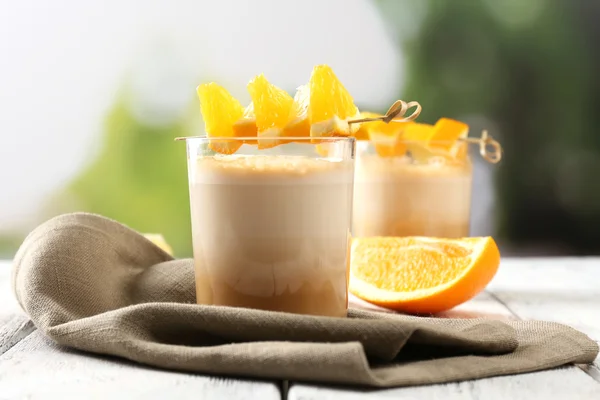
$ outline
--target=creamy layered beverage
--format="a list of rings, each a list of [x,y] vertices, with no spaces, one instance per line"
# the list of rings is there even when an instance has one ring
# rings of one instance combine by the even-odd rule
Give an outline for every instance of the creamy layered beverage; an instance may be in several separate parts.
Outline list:
[[[345,316],[347,309],[347,282],[353,187],[353,160],[334,160],[285,155],[281,156],[220,156],[190,159],[190,191],[197,297],[198,303],[244,307],[316,315]]]
[[[471,188],[471,165],[466,149],[468,143],[479,143],[482,156],[495,164],[500,158],[500,145],[483,134],[480,139],[468,138],[468,125],[443,117],[434,126],[415,122],[421,111],[419,102],[396,100],[384,115],[358,110],[352,97],[328,65],[316,65],[308,82],[297,87],[294,96],[269,81],[263,73],[255,76],[246,84],[251,101],[244,106],[224,87],[215,82],[201,83],[197,89],[206,136],[186,137],[187,148],[197,303],[201,304],[242,307],[282,312],[340,317],[347,315],[349,291],[363,300],[394,309],[421,312],[440,311],[440,282],[453,274],[441,273],[445,254],[449,255],[451,269],[456,271],[455,252],[473,248],[471,238],[455,240],[446,238],[468,236]],[[430,295],[437,308],[428,308],[423,299]],[[431,283],[431,289],[423,298],[423,288]],[[464,270],[473,271],[472,264],[467,263]],[[488,144],[495,149],[491,154],[486,151]],[[431,236],[401,238],[397,236]],[[401,308],[410,303],[414,308]]]
[[[469,234],[472,175],[472,167],[470,162],[448,163],[442,158],[432,160],[428,163],[417,163],[410,156],[394,157],[381,157],[376,154],[363,154],[357,157],[356,166],[353,232],[354,236],[430,236],[452,238],[465,237]]]
[[[348,121],[360,114],[350,95],[327,64],[314,67],[308,82],[298,87],[294,96],[270,82],[262,73],[248,81],[247,88],[251,102],[244,107],[226,88],[214,82],[202,83],[197,89],[206,136],[187,138],[188,162],[197,298],[198,303],[252,308],[296,313],[331,316],[346,316],[348,301],[348,286],[354,171],[355,139],[351,136],[359,129]]]
[[[468,144],[465,140],[469,126],[459,121],[442,118],[434,126],[415,122],[403,123],[391,123],[375,122],[365,126],[365,139],[358,142],[357,149],[353,224],[353,234],[358,237],[379,236],[425,236],[449,238],[469,237],[472,176],[472,165],[468,155]]]

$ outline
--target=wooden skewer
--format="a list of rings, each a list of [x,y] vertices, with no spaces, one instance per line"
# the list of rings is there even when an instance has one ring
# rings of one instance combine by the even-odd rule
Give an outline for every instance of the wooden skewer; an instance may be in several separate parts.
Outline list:
[[[393,122],[403,122],[414,121],[420,115],[422,108],[420,104],[416,101],[406,102],[402,100],[397,100],[388,110],[385,115],[378,117],[374,117],[358,119],[348,121],[348,124],[367,122],[382,121],[386,123]],[[493,164],[498,163],[502,157],[502,150],[501,145],[488,134],[487,130],[484,130],[480,138],[462,138],[458,140],[479,145],[479,152],[483,159]],[[410,115],[406,116],[407,111],[413,107],[415,109]]]
[[[397,100],[388,110],[385,115],[378,117],[374,117],[351,120],[348,121],[348,124],[367,122],[380,121],[387,123],[394,121],[395,122],[406,122],[413,121],[420,115],[422,108],[420,104],[416,101],[406,102],[402,100]],[[409,116],[405,117],[407,111],[414,107],[415,109]]]
[[[488,134],[487,130],[483,130],[480,138],[460,138],[459,140],[467,143],[478,144],[479,146],[479,152],[483,159],[493,164],[497,163],[501,160],[502,156],[502,148],[499,142],[495,140]]]
[[[377,117],[362,118],[347,121],[349,125],[351,124],[369,122],[382,121],[386,123],[395,122],[405,122],[414,121],[420,115],[422,108],[420,104],[415,101],[406,102],[402,100],[396,100],[384,115]],[[480,138],[460,138],[459,140],[469,143],[479,145],[479,152],[483,159],[493,164],[498,163],[502,157],[502,146],[488,134],[487,130],[483,130]],[[191,137],[179,137],[175,138],[176,141],[194,138],[202,138],[207,136],[193,136]],[[407,117],[406,114],[411,108],[415,108]]]

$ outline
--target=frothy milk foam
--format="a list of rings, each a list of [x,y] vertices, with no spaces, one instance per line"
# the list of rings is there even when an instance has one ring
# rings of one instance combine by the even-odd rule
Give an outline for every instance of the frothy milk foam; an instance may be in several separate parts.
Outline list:
[[[353,235],[358,236],[413,236],[464,237],[469,235],[472,174],[471,162],[456,164],[433,163],[429,164],[412,164],[410,157],[381,157],[375,154],[362,154],[357,158],[355,182],[355,189],[353,223]]]
[[[296,156],[216,156],[193,159],[190,189],[197,296],[198,303],[246,307],[318,315],[345,316],[347,309],[347,281],[353,188],[353,161],[334,161]]]

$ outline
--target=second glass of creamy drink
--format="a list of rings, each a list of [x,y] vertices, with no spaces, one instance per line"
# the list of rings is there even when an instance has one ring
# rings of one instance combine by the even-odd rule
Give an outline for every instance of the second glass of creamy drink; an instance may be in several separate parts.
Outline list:
[[[352,214],[354,168],[354,138],[324,138],[315,143],[310,137],[288,138],[274,147],[262,149],[246,144],[257,141],[252,138],[187,138],[189,181],[197,296],[198,303],[252,308],[327,316],[345,316],[347,311],[347,295],[350,233]],[[234,155],[214,152],[215,147],[224,153],[227,147],[236,148]],[[326,147],[326,156],[320,155]]]
[[[371,132],[370,139],[357,142],[357,149],[353,225],[353,234],[358,237],[379,236],[424,236],[456,238],[469,236],[472,180],[472,165],[468,155],[467,143],[460,140],[431,140],[436,127],[412,122],[407,124],[399,124],[395,132],[393,126],[382,127],[397,135],[387,135]],[[456,121],[441,119],[443,127],[451,132],[441,136],[466,136],[466,132],[456,131],[467,126]]]

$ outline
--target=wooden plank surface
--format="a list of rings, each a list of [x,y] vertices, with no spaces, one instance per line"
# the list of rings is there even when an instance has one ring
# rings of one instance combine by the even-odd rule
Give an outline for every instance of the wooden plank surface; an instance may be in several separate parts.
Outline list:
[[[487,289],[510,310],[521,319],[537,319],[555,321],[569,325],[587,334],[595,340],[600,340],[600,258],[538,258],[536,259],[517,259],[502,263],[500,270]]]
[[[600,399],[600,387],[584,373],[575,367],[568,367],[553,370],[519,375],[498,377],[458,383],[377,390],[371,390],[359,391],[346,388],[336,388],[296,384],[291,386],[288,395],[288,400],[370,400],[403,399],[426,400],[430,399],[443,400],[458,400],[471,399],[494,400],[532,400],[536,399],[555,400],[587,400]]]
[[[4,354],[7,351],[35,330],[35,326],[33,324],[26,316],[15,314],[0,317],[0,355]]]
[[[11,263],[7,261],[0,261],[0,320],[4,317],[9,317],[21,311],[19,306],[13,294],[10,283],[11,273]]]
[[[10,285],[10,263],[0,261],[0,356],[36,329],[27,316],[23,313],[13,295]]]
[[[25,398],[49,398],[60,394],[61,398],[105,398],[111,396],[120,399],[125,392],[128,398],[236,398],[269,399],[280,398],[280,392],[276,383],[226,379],[157,370],[110,358],[91,356],[58,347],[36,331],[19,309],[9,289],[8,265],[0,263],[0,399]],[[536,259],[504,260],[498,273],[488,290],[475,299],[439,316],[459,318],[487,317],[497,319],[545,319],[566,323],[583,331],[596,340],[600,340],[600,259]],[[288,399],[378,399],[395,398],[418,399],[455,399],[459,398],[484,399],[563,399],[585,399],[600,398],[600,384],[593,379],[600,376],[597,369],[590,367],[587,374],[577,367],[566,367],[549,371],[441,385],[364,391],[346,388],[299,384],[289,384]],[[370,307],[354,298],[355,303]]]
[[[277,400],[281,398],[280,385],[275,382],[232,379],[166,371],[149,368],[114,358],[95,356],[59,347],[40,333],[19,308],[10,289],[10,265],[6,262],[0,262],[0,400],[9,399],[47,399],[51,398],[70,399],[252,399]]]
[[[212,377],[147,368],[139,365],[111,358],[94,356],[59,347],[36,330],[0,356],[0,399],[46,399],[50,398],[71,399],[237,399],[280,399],[280,391],[275,383]]]
[[[488,291],[520,319],[535,319],[555,321],[569,325],[585,333],[600,344],[600,258],[580,258],[554,258],[516,259],[502,265],[502,269],[488,287]],[[591,377],[600,383],[600,358],[596,358],[594,365],[582,367]]]
[[[553,259],[505,259],[493,281],[485,292],[468,302],[440,315],[441,317],[462,318],[472,318],[483,317],[497,319],[539,319],[561,322],[581,330],[596,340],[600,340],[600,258],[570,259],[557,258]],[[288,393],[289,400],[338,399],[342,400],[363,399],[487,399],[600,399],[600,384],[594,379],[600,375],[596,366],[586,367],[586,372],[574,365],[558,369],[525,374],[438,385],[365,391],[351,390],[344,388],[295,383],[291,384]],[[355,304],[377,309],[357,299],[352,299]]]

